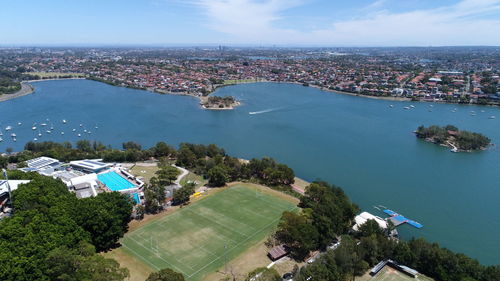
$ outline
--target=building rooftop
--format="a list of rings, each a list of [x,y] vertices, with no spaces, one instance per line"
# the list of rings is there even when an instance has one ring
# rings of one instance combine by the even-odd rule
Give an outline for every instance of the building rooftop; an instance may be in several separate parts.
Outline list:
[[[97,171],[102,169],[107,168],[112,166],[112,164],[104,163],[98,160],[79,160],[77,161],[71,161],[70,164],[71,165],[75,167],[87,170]]]
[[[40,157],[36,158],[29,160],[26,161],[28,168],[35,169],[37,170],[45,168],[49,166],[54,167],[60,165],[61,163],[56,159],[48,157]]]

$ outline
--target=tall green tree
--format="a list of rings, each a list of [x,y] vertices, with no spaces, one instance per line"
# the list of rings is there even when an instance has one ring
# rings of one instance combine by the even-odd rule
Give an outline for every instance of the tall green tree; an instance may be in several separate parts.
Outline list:
[[[298,214],[291,212],[284,212],[279,223],[278,228],[275,235],[277,239],[288,247],[292,256],[293,257],[298,260],[303,260],[310,252],[318,247],[318,233],[317,231],[304,215]]]
[[[161,270],[157,272],[152,272],[146,280],[147,281],[183,281],[185,280],[184,276],[180,273],[176,272],[171,269],[167,268]]]
[[[175,167],[169,165],[161,167],[156,173],[157,178],[160,185],[166,186],[170,185],[176,180],[180,173],[180,170]]]
[[[214,167],[208,171],[208,177],[209,181],[208,184],[215,187],[224,186],[227,182],[229,179],[229,175],[228,175],[226,167],[222,165],[219,165]]]

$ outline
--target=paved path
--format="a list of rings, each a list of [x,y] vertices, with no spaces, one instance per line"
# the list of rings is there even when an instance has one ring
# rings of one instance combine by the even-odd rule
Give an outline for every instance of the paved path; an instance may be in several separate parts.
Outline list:
[[[189,171],[181,167],[177,166],[174,164],[172,164],[172,166],[177,168],[178,169],[182,171],[183,172],[179,175],[174,183],[178,186],[182,186],[180,185],[180,181],[189,173]]]

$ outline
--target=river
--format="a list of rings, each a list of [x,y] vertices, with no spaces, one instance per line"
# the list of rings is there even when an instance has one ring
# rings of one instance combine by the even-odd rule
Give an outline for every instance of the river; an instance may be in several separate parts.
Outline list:
[[[444,104],[417,103],[376,100],[332,93],[298,85],[270,83],[243,84],[219,89],[215,95],[233,95],[242,101],[243,105],[232,111],[210,111],[201,109],[196,98],[184,96],[161,95],[139,90],[116,87],[93,81],[81,80],[35,82],[35,94],[0,103],[0,119],[4,142],[0,142],[0,152],[9,147],[19,151],[31,139],[74,142],[80,139],[96,140],[119,148],[124,141],[137,141],[146,148],[161,140],[177,146],[180,142],[215,143],[223,147],[232,155],[244,158],[270,156],[291,166],[299,176],[307,180],[321,179],[341,186],[362,209],[383,216],[374,206],[382,204],[424,225],[420,230],[405,225],[398,228],[403,237],[424,237],[458,252],[463,252],[487,264],[500,264],[500,220],[497,216],[500,212],[500,151],[495,148],[485,151],[470,153],[450,153],[448,149],[416,139],[412,132],[420,125],[454,125],[460,128],[483,133],[491,138],[493,143],[500,142],[500,108]],[[17,142],[12,142],[11,133],[17,134]],[[51,134],[46,133],[50,126],[55,127]],[[8,125],[14,128],[10,131],[4,131]],[[35,122],[39,130],[31,130]],[[403,108],[414,104],[413,110]],[[488,119],[495,114],[499,119]]]

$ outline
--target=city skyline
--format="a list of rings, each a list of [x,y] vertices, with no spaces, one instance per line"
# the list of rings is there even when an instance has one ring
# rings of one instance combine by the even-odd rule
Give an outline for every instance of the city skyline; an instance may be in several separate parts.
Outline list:
[[[500,39],[494,35],[500,33],[500,0],[463,0],[427,1],[366,0],[347,3],[340,1],[310,0],[183,0],[119,1],[111,0],[104,3],[95,1],[65,3],[59,0],[41,3],[33,0],[6,4],[0,12],[0,24],[4,27],[0,32],[0,46],[18,46],[23,45],[38,46],[51,45],[76,46],[111,45],[166,46],[209,45],[258,46],[386,46],[466,46],[477,45],[500,46]]]

